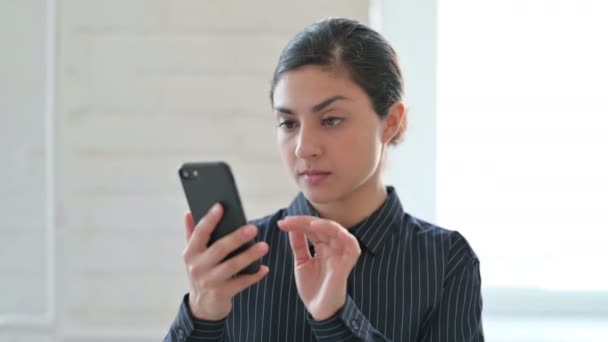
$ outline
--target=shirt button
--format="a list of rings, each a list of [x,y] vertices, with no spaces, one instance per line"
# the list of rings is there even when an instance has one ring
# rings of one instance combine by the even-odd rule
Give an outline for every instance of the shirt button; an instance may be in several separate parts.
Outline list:
[[[357,331],[359,328],[359,323],[354,319],[352,319],[350,323],[351,323],[351,326],[354,331]]]
[[[179,329],[178,332],[178,338],[181,340],[183,340],[184,336],[184,333],[182,329]]]

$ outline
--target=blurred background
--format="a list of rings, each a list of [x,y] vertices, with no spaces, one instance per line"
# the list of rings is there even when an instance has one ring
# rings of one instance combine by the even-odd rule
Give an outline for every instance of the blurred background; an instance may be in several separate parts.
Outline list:
[[[232,165],[248,218],[260,217],[287,205],[298,191],[281,164],[275,143],[275,125],[269,102],[269,82],[278,56],[290,37],[310,23],[333,15],[357,19],[382,32],[399,52],[406,81],[406,101],[409,108],[409,130],[404,143],[390,152],[387,182],[396,186],[407,212],[465,235],[481,258],[484,299],[484,325],[487,341],[608,341],[608,217],[608,4],[601,0],[413,0],[263,1],[227,0],[0,0],[0,320],[0,341],[161,341],[188,287],[180,253],[185,245],[183,214],[187,208],[176,172],[181,162],[195,160],[226,160]]]

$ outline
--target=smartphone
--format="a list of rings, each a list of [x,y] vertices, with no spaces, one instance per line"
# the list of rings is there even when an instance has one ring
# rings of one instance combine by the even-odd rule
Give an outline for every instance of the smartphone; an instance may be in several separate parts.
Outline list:
[[[213,232],[209,241],[209,245],[247,224],[235,181],[229,165],[224,162],[198,162],[194,163],[184,163],[179,170],[179,175],[191,213],[196,225],[201,220],[215,203],[220,203],[223,208],[223,216]],[[252,274],[258,272],[261,262],[258,260],[242,270],[239,274]],[[242,246],[226,257],[228,259],[246,250],[254,244],[253,239]]]

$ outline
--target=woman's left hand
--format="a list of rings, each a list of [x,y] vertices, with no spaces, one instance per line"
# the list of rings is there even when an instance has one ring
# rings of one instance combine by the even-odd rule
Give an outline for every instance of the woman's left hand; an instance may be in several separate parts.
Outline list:
[[[308,311],[315,320],[324,320],[333,316],[345,305],[347,290],[347,280],[361,252],[357,239],[337,222],[326,220],[311,216],[290,216],[278,222],[280,228],[289,233],[289,238],[294,257],[294,269],[296,284],[300,297]],[[308,245],[307,239],[311,241],[314,246],[315,256],[311,255]]]

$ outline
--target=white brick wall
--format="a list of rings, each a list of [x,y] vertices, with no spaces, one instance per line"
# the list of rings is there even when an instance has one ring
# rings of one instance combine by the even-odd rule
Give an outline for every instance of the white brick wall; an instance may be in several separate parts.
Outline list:
[[[56,326],[41,333],[26,330],[0,332],[0,341],[43,339],[58,341],[158,341],[173,319],[187,284],[181,258],[184,239],[182,216],[186,206],[176,172],[182,160],[226,160],[232,165],[249,219],[262,216],[287,205],[297,190],[280,162],[275,143],[275,127],[268,100],[269,81],[279,54],[290,36],[311,22],[330,16],[345,16],[367,21],[368,1],[358,0],[289,2],[285,1],[170,0],[59,0],[57,6],[57,104],[55,114],[55,160],[57,213],[57,317]],[[8,201],[15,191],[3,191],[2,203],[13,215],[3,219],[17,224],[1,231],[0,267],[4,286],[8,285],[9,291],[1,291],[0,315],[22,309],[31,314],[45,309],[43,212],[30,212],[27,202],[35,198],[45,199],[40,193],[26,192],[22,201]],[[43,145],[17,153],[42,163]],[[41,114],[35,112],[25,117],[42,132]],[[14,122],[13,116],[9,119],[3,115],[3,122]],[[39,252],[27,255],[28,247]],[[15,173],[19,181],[26,176]],[[26,255],[18,261],[14,255]],[[15,153],[11,148],[2,153]]]
[[[21,5],[14,1],[0,1],[0,191],[0,317],[10,314],[18,315],[41,314],[45,312],[46,290],[44,247],[45,209],[44,130],[44,68],[45,64],[44,27],[43,19],[45,11],[43,4],[32,2]],[[6,331],[0,325],[0,340],[18,340],[18,336]]]

